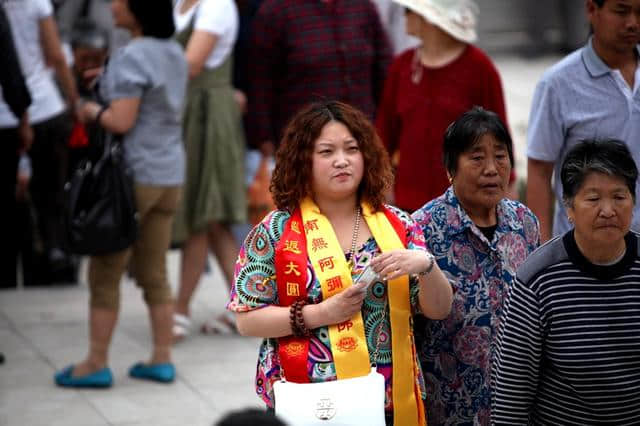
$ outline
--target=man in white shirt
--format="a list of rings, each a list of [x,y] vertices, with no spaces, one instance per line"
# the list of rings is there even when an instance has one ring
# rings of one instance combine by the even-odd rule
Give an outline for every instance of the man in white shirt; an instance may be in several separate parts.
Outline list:
[[[65,111],[75,112],[77,93],[74,81],[62,50],[50,0],[1,0],[0,5],[4,9],[11,25],[11,30],[19,60],[32,98],[32,103],[29,109],[29,119],[34,131],[34,139],[30,153],[33,169],[30,191],[38,220],[39,229],[43,244],[42,263],[36,269],[41,273],[40,284],[48,284],[55,281],[76,280],[72,265],[62,248],[61,218],[63,201],[63,189],[67,174],[68,139],[71,121]],[[18,126],[18,121],[0,95],[0,129],[14,128]],[[66,99],[60,95],[51,71],[55,73]],[[63,272],[64,276],[55,276],[56,271]]]
[[[569,55],[546,72],[538,84],[533,99],[529,123],[527,152],[528,162],[527,204],[540,220],[541,241],[545,241],[554,236],[563,234],[571,228],[562,202],[562,192],[559,176],[560,167],[565,154],[571,147],[585,139],[618,139],[626,143],[633,155],[636,163],[640,164],[640,77],[638,42],[640,38],[640,0],[587,0],[587,14],[593,30],[593,35],[585,46]],[[640,230],[640,204],[636,202],[632,230]],[[554,196],[556,201],[553,221],[551,214]]]
[[[16,286],[16,254],[18,243],[17,233],[14,225],[18,222],[18,215],[16,201],[16,182],[19,152],[28,149],[31,143],[33,135],[28,120],[28,107],[31,102],[31,98],[16,53],[9,23],[2,7],[0,6],[0,59],[0,91],[12,113],[20,122],[19,127],[0,129],[0,156],[2,176],[0,180],[0,197],[7,224],[5,228],[5,238],[0,248],[0,288],[12,288]],[[0,363],[2,363],[3,354],[0,354]]]

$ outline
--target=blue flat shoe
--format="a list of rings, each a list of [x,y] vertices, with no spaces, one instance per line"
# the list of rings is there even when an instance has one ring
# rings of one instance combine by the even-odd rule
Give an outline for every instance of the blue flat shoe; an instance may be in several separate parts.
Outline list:
[[[113,377],[110,368],[106,367],[93,373],[77,377],[73,377],[72,374],[74,366],[71,365],[55,373],[54,378],[55,383],[59,386],[66,387],[89,388],[107,388],[113,386]]]
[[[175,368],[172,363],[154,364],[149,365],[142,363],[137,363],[129,369],[129,377],[148,380],[165,383],[173,382],[175,378]]]

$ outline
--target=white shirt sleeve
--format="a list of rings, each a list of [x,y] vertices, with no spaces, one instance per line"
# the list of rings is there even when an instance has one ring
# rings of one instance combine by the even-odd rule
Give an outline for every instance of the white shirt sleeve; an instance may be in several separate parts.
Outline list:
[[[53,12],[53,7],[50,0],[31,0],[34,5],[37,16],[39,20],[52,16]]]
[[[537,84],[534,94],[530,112],[529,123],[527,134],[527,157],[541,161],[554,162],[558,160],[563,149],[566,135],[563,123],[563,115],[561,109],[561,101],[553,87],[553,82],[543,79]]]
[[[236,10],[230,0],[202,0],[196,12],[195,30],[202,30],[216,35],[221,36],[233,30],[234,24],[237,20]]]

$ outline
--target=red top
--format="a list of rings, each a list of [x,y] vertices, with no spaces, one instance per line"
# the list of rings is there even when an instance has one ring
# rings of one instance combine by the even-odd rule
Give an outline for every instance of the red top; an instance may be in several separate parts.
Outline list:
[[[399,157],[395,185],[395,205],[408,211],[414,211],[432,199],[442,194],[449,185],[443,162],[443,136],[448,125],[469,109],[477,105],[495,112],[507,124],[501,81],[497,70],[486,54],[470,44],[460,57],[449,64],[439,68],[422,67],[422,79],[415,85],[411,79],[412,62],[415,49],[410,49],[397,57],[390,68],[377,114],[376,127],[383,141],[392,155],[396,150]]]

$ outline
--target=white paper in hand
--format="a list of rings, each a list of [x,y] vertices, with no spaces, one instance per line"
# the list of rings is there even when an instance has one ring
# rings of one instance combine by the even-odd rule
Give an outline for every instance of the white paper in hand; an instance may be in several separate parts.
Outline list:
[[[369,264],[364,270],[358,277],[354,283],[354,286],[358,287],[361,291],[366,292],[368,289],[374,282],[379,281],[379,276],[373,269]]]

